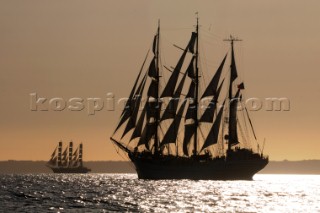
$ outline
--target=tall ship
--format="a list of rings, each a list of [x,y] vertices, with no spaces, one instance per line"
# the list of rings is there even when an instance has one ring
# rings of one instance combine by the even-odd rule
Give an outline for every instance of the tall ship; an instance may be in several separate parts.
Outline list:
[[[87,173],[91,171],[89,168],[83,166],[83,145],[81,142],[80,144],[74,152],[73,149],[73,142],[69,142],[69,144],[63,151],[63,143],[60,141],[58,145],[55,149],[51,156],[51,158],[47,163],[46,165],[50,168],[51,168],[54,173]]]
[[[127,155],[134,165],[139,179],[183,179],[206,180],[252,180],[253,175],[265,167],[268,163],[268,157],[263,155],[263,151],[260,147],[249,115],[249,111],[243,103],[245,86],[238,75],[235,55],[235,43],[240,40],[232,36],[224,41],[230,42],[230,48],[216,67],[212,76],[206,84],[201,64],[206,55],[199,52],[199,37],[200,31],[197,17],[197,23],[189,41],[184,49],[174,44],[180,51],[180,56],[174,67],[168,66],[162,58],[160,31],[160,21],[154,39],[135,81],[118,123],[113,134],[110,138],[113,143]]]

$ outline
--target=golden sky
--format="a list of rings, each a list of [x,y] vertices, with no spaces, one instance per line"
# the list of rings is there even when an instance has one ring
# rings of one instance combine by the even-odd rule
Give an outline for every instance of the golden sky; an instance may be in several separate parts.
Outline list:
[[[271,160],[284,160],[320,159],[320,135],[319,131],[320,115],[319,105],[320,77],[319,67],[320,55],[320,2],[316,0],[303,1],[297,0],[275,0],[267,1],[245,0],[200,0],[163,0],[155,1],[93,0],[54,1],[32,0],[27,1],[9,0],[1,0],[0,6],[0,160],[47,160],[60,139],[66,142],[72,140],[76,143],[83,142],[85,147],[84,160],[121,160],[109,139],[121,113],[121,108],[116,107],[116,111],[103,110],[89,116],[87,110],[79,112],[67,111],[30,111],[30,93],[37,93],[38,97],[52,98],[59,97],[68,100],[73,97],[88,98],[98,97],[106,100],[108,92],[113,92],[116,97],[126,97],[129,93],[144,57],[152,41],[157,25],[157,19],[161,19],[163,41],[168,40],[184,47],[195,22],[195,11],[199,12],[201,28],[214,33],[212,44],[217,44],[217,49],[226,47],[222,40],[230,34],[236,35],[245,40],[239,44],[241,50],[239,68],[246,83],[247,96],[263,98],[274,97],[286,97],[290,99],[291,107],[290,111],[282,112],[260,110],[251,114],[260,141],[266,138],[265,152],[269,155]]]

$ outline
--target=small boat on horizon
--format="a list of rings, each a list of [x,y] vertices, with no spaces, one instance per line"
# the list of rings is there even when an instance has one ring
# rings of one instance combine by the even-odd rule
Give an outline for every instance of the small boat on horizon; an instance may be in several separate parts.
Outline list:
[[[62,153],[63,148],[63,144],[61,140],[58,145],[55,149],[51,156],[51,159],[47,162],[46,166],[48,166],[55,173],[87,173],[91,171],[92,170],[88,168],[83,166],[83,145],[81,142],[75,151],[73,153],[73,142],[70,142],[68,146],[65,148],[63,152]]]

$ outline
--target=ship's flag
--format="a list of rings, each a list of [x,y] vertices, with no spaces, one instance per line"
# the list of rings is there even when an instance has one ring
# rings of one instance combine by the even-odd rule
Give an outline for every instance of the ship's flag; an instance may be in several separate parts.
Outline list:
[[[241,89],[245,89],[244,84],[243,82],[241,83],[237,86],[239,88],[237,89],[243,90]]]

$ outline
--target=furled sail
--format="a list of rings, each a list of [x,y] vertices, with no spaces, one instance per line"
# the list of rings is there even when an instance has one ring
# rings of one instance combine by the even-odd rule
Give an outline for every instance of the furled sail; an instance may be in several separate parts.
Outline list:
[[[157,98],[158,84],[159,83],[155,80],[152,80],[152,81],[149,87],[147,95],[150,97]]]
[[[175,143],[177,138],[179,126],[180,126],[181,120],[186,103],[187,102],[183,102],[179,109],[179,110],[173,121],[167,131],[162,141],[161,146],[171,143]]]
[[[196,74],[193,75],[191,74],[187,76],[192,79],[192,80],[190,84],[188,92],[186,96],[187,99],[188,97],[189,103],[189,107],[188,105],[187,111],[185,117],[185,121],[189,120],[191,119],[191,123],[190,120],[189,123],[185,124],[185,129],[183,145],[183,153],[187,156],[189,156],[188,149],[189,144],[193,135],[195,134],[196,128],[195,118],[197,117],[197,107],[195,101],[196,93],[195,95],[196,90],[196,86],[195,82]]]
[[[194,79],[196,76],[195,72],[194,61],[196,58],[196,56],[192,56],[194,57],[192,58],[189,65],[187,69],[188,77]]]
[[[217,92],[217,88],[220,80],[220,78],[224,65],[227,55],[228,54],[226,54],[220,65],[212,79],[204,92],[202,96],[202,98],[210,96],[215,96]]]
[[[238,139],[237,128],[237,108],[240,94],[240,90],[239,88],[234,98],[230,100],[229,125],[229,133],[228,137],[229,145],[235,145],[239,143]]]
[[[224,109],[222,106],[218,114],[216,119],[215,119],[214,123],[211,128],[209,133],[202,147],[201,151],[209,146],[210,146],[217,143],[218,139],[219,131],[221,123],[221,121],[223,110]],[[224,107],[225,102],[224,100],[223,105]]]
[[[229,94],[230,105],[229,106],[229,120],[228,149],[232,148],[230,147],[239,143],[238,139],[237,128],[237,109],[238,101],[240,94],[240,90],[239,88],[234,98],[232,95],[232,88],[233,82],[237,77],[237,71],[234,54],[233,43],[231,43],[231,47],[232,53],[231,58],[230,75]]]
[[[157,46],[158,35],[159,36],[158,34],[154,36],[153,44],[153,48],[152,49],[154,54],[156,54]]]
[[[188,43],[188,48],[191,53],[194,53],[195,42],[197,38],[197,33],[196,32],[192,32],[191,38],[189,44]]]
[[[220,93],[222,87],[224,82],[224,80],[223,80],[217,91],[212,99],[208,105],[205,111],[202,115],[199,121],[201,122],[205,122],[212,123],[213,121],[214,113],[216,109],[216,107]]]
[[[154,57],[151,62],[149,68],[148,72],[148,76],[154,79],[156,79],[157,75],[156,60],[156,58]]]

